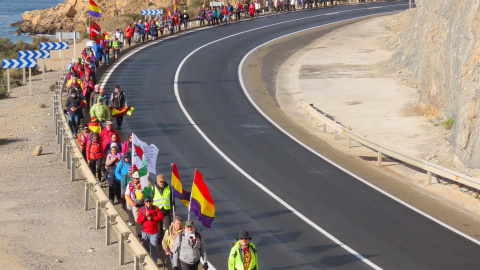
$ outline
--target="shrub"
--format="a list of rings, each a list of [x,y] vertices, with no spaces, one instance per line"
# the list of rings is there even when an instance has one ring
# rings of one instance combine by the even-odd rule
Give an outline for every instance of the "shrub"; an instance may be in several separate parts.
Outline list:
[[[446,130],[451,130],[453,126],[454,122],[454,119],[453,118],[449,118],[445,120],[442,123]]]

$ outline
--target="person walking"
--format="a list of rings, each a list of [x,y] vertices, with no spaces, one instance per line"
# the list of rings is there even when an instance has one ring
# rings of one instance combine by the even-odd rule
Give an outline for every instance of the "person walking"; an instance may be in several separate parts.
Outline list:
[[[86,148],[87,144],[91,138],[91,134],[90,130],[88,126],[85,126],[78,136],[77,141],[79,146],[81,147],[82,155],[85,161],[86,159],[87,161]]]
[[[200,7],[200,11],[199,12],[198,17],[200,21],[200,25],[199,23],[200,26],[204,26],[205,24],[206,13],[204,8],[202,7]]]
[[[129,48],[131,45],[131,40],[133,35],[133,31],[134,31],[131,24],[130,24],[126,27],[125,32],[125,34],[126,40],[128,44]]]
[[[249,241],[252,239],[247,231],[241,231],[237,240],[238,240],[233,246],[230,252],[228,263],[228,270],[258,270],[258,261],[257,252],[256,248],[254,244]]]
[[[106,169],[107,180],[109,188],[109,201],[113,204],[116,196],[117,202],[122,203],[121,192],[121,185],[120,181],[116,177],[116,169],[118,164],[122,159],[122,154],[118,151],[118,147],[115,145],[110,148],[110,152],[107,156],[105,165]],[[124,167],[128,167],[128,165]]]
[[[103,154],[100,138],[100,137],[97,132],[92,135],[92,139],[87,144],[86,156],[87,154],[87,163],[94,176],[96,171],[99,182],[102,178],[102,160],[104,156],[104,152]]]
[[[224,17],[222,17],[225,22],[226,25],[228,22],[228,11],[227,6],[223,6],[222,12],[222,16]]]
[[[112,50],[112,52],[114,56],[114,61],[117,61],[118,55],[119,50],[120,50],[119,46],[120,46],[118,41],[116,35],[113,35],[113,39],[110,41],[109,46]]]
[[[111,95],[110,100],[113,108],[118,109],[125,107],[127,103],[125,96],[123,91],[120,90],[120,86],[117,84],[114,91]],[[116,119],[117,129],[121,129],[123,120],[123,116],[117,116]]]
[[[151,196],[144,199],[145,205],[140,209],[138,214],[137,223],[142,225],[142,235],[143,245],[148,252],[155,264],[157,264],[158,256],[157,242],[158,236],[158,224],[163,218],[162,214],[160,210],[157,206],[152,205],[152,200]]]
[[[183,16],[184,31],[185,30],[187,30],[188,23],[189,19],[189,15],[185,9],[182,16]]]
[[[153,195],[153,204],[158,207],[161,211],[164,218],[159,224],[159,229],[160,235],[163,235],[166,229],[170,227],[172,212],[173,201],[171,194],[171,188],[165,180],[163,174],[158,174],[156,180],[152,193]]]
[[[99,97],[96,104],[93,105],[90,110],[90,116],[91,118],[96,117],[98,121],[99,121],[102,128],[102,130],[105,126],[106,121],[110,121],[111,117],[111,113],[109,108],[107,105],[103,104],[104,100],[102,97]]]
[[[174,260],[173,259],[173,253],[175,242],[179,235],[183,232],[184,228],[182,222],[183,221],[181,216],[176,216],[173,218],[173,222],[166,231],[162,240],[162,247],[165,252],[165,254],[170,258],[171,266],[172,264],[172,269],[174,269],[176,265]]]
[[[134,22],[133,31],[134,31],[133,35],[135,44],[137,44],[140,42],[141,34],[140,36],[141,30],[141,26],[139,24],[135,23]],[[140,20],[139,23],[141,22]]]
[[[78,132],[80,117],[80,116],[82,112],[82,103],[81,99],[77,96],[77,92],[73,89],[65,104],[65,107],[68,113],[69,126],[72,132],[76,137],[78,133]]]
[[[120,190],[120,194],[122,207],[123,210],[127,210],[125,197],[125,193],[126,185],[130,182],[127,182],[129,176],[131,179],[132,167],[131,156],[131,152],[129,152],[129,151],[124,153],[122,159],[116,164],[114,175],[116,180],[119,187],[115,186],[118,190],[116,191],[117,193],[119,189]],[[133,223],[133,219],[128,220]],[[129,213],[129,217],[130,219],[130,215]],[[118,201],[118,196],[117,199]]]
[[[202,238],[201,234],[196,231],[194,223],[191,219],[185,222],[185,229],[177,238],[175,242],[174,249],[174,256],[173,261],[175,262],[175,266],[174,270],[197,270],[200,263],[200,258],[202,257],[204,262],[202,270],[207,270],[208,266],[206,250],[205,242]]]
[[[252,1],[249,5],[249,14],[252,19],[255,15],[255,3]]]
[[[127,209],[130,209],[133,215],[135,221],[139,220],[138,219],[138,215],[139,211],[144,205],[143,188],[140,182],[139,174],[137,171],[132,174],[132,181],[127,185],[125,193],[125,198],[127,202]],[[142,227],[138,222],[135,222],[135,230],[136,236],[140,238],[141,236]]]

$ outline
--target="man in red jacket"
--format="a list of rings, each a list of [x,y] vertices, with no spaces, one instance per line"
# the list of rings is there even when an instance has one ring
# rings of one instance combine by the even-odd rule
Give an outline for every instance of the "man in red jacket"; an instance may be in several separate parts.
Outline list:
[[[157,241],[159,229],[159,221],[163,220],[163,216],[160,209],[156,206],[153,205],[153,197],[148,197],[144,199],[145,206],[141,208],[138,215],[137,222],[138,223],[143,225],[142,234],[143,244],[146,250],[149,250],[150,255],[153,261],[157,263],[158,256]]]

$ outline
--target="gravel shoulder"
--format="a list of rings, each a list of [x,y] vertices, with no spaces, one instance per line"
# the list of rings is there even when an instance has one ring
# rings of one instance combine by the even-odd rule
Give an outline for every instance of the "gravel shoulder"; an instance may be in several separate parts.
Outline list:
[[[53,94],[49,86],[55,83],[61,75],[58,69],[61,64],[57,52],[52,52],[52,59],[47,60],[47,71],[44,82],[41,75],[32,77],[32,96],[29,96],[28,84],[11,90],[11,98],[0,100],[0,177],[4,180],[0,181],[0,252],[1,269],[119,269],[130,268],[132,264],[118,267],[118,245],[105,246],[105,230],[94,230],[95,214],[94,209],[83,211],[84,182],[81,175],[76,182],[70,182],[70,172],[61,160],[60,149],[56,138],[52,112]],[[37,146],[42,146],[44,152],[39,156],[31,155]],[[65,65],[68,57],[73,57],[73,50],[64,51]]]

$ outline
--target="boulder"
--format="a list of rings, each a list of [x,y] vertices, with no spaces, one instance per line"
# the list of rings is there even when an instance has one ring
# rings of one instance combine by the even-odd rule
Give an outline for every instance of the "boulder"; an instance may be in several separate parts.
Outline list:
[[[37,146],[33,153],[34,156],[38,156],[42,154],[42,150],[43,150],[42,146]]]

